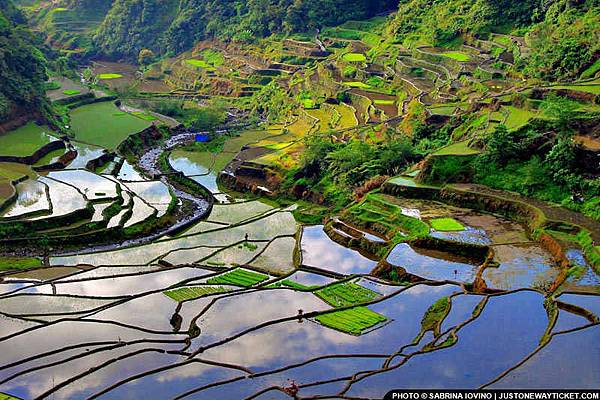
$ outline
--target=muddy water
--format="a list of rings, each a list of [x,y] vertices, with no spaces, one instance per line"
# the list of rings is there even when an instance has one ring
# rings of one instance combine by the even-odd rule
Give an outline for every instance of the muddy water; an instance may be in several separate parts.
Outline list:
[[[494,247],[495,255],[495,261],[499,262],[499,267],[495,268],[488,268],[484,271],[483,276],[489,287],[498,289],[511,290],[521,288],[537,288],[542,290],[547,289],[554,283],[560,273],[560,269],[556,266],[551,257],[546,251],[536,244],[529,245],[503,245]]]

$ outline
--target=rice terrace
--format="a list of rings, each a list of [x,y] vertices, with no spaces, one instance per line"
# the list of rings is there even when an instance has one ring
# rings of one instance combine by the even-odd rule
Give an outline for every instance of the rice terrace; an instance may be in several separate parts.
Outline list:
[[[597,1],[329,0],[314,1],[152,0],[5,0],[0,3],[0,399],[383,399],[391,389],[600,389],[600,6]]]

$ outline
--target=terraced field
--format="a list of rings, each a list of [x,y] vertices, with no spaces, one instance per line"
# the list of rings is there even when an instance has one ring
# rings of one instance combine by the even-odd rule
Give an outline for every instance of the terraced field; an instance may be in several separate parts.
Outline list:
[[[513,193],[455,180],[426,180],[446,161],[444,172],[485,152],[484,139],[491,133],[523,133],[534,124],[553,120],[541,106],[538,90],[596,94],[596,81],[537,88],[508,75],[498,55],[484,48],[483,39],[450,47],[409,47],[384,41],[385,17],[324,28],[315,39],[311,33],[282,39],[278,36],[248,44],[201,42],[193,49],[140,69],[133,65],[98,61],[91,65],[90,87],[80,86],[90,104],[79,103],[74,81],[49,91],[52,101],[63,103],[69,127],[59,133],[31,123],[0,136],[0,399],[225,398],[383,398],[393,381],[395,388],[526,388],[563,387],[594,388],[600,380],[600,277],[598,273],[598,222],[582,214]],[[323,178],[318,172],[330,154],[306,165],[305,151],[317,137],[323,147],[345,149],[356,143],[371,147],[389,159],[404,156],[405,147],[384,147],[428,134],[426,143],[397,166],[377,173],[373,181],[355,179],[353,190],[331,193],[338,176]],[[204,131],[185,114],[191,109],[222,110],[223,121]],[[347,180],[381,165],[375,155],[343,176]],[[490,34],[489,42],[502,47],[512,44],[510,37]],[[176,104],[175,119],[157,113],[156,107]],[[597,110],[587,99],[577,109]],[[75,26],[67,11],[63,23]]]

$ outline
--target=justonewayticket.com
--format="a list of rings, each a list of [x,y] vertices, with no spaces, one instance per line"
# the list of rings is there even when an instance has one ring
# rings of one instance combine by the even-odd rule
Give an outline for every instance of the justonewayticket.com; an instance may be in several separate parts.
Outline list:
[[[600,390],[488,390],[484,391],[472,390],[393,390],[386,394],[384,400],[600,400]]]

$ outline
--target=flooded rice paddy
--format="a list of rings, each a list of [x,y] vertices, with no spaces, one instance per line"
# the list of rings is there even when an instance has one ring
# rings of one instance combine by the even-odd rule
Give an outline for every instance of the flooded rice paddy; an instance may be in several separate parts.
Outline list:
[[[381,252],[346,247],[332,240],[324,225],[303,226],[293,217],[297,207],[238,197],[215,204],[207,217],[184,230],[141,243],[94,250],[63,252],[52,250],[48,256],[49,267],[3,275],[0,284],[0,391],[23,398],[76,399],[173,398],[181,399],[250,398],[270,399],[323,397],[340,398],[380,398],[393,386],[400,388],[470,388],[595,387],[600,380],[598,345],[600,313],[600,281],[578,248],[567,254],[584,272],[563,282],[564,293],[549,294],[549,288],[565,276],[548,252],[531,240],[523,226],[500,217],[432,202],[381,196],[388,203],[400,207],[402,213],[429,225],[432,239],[485,247],[491,255],[489,262],[447,249],[425,249],[413,243],[397,243],[384,234],[334,218],[331,223],[336,234],[385,249]],[[111,176],[77,167],[41,175],[17,187],[18,199],[0,218],[24,216],[34,220],[69,214],[93,205],[93,221],[130,227],[167,212],[174,191],[161,180],[148,180],[135,166],[125,162]],[[217,194],[222,194],[212,156],[191,156],[175,151],[169,160],[174,168]],[[415,283],[394,283],[374,276],[373,270],[385,263],[405,269]],[[480,278],[489,290],[475,294],[467,288]],[[116,202],[122,210],[108,218],[104,212]]]

